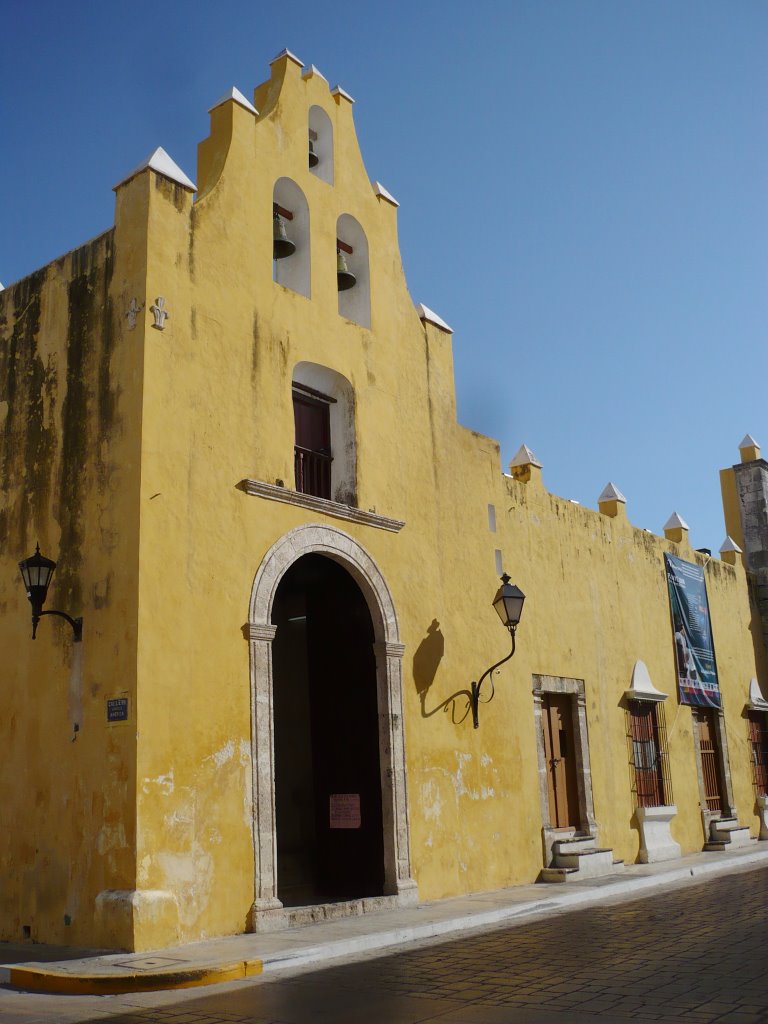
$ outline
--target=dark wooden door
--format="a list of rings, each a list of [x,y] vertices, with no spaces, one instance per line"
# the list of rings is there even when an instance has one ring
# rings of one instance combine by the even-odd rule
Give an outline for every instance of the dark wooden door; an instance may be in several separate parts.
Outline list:
[[[694,713],[698,731],[702,771],[707,809],[714,812],[722,812],[724,804],[722,779],[720,763],[721,759],[713,710],[698,707]]]
[[[294,391],[293,402],[295,429],[295,485],[297,491],[325,498],[331,498],[331,445],[329,404],[319,399]]]
[[[563,694],[547,694],[543,700],[543,717],[544,741],[548,786],[550,817],[550,824],[555,827],[580,827],[572,714],[571,698]]]

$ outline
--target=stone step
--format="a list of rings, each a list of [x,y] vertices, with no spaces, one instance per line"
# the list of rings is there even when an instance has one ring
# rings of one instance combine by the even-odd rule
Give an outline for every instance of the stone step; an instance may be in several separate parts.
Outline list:
[[[724,828],[720,825],[713,822],[710,827],[710,838],[712,843],[722,843],[731,847],[737,847],[749,845],[751,838],[750,832],[747,827],[739,826],[729,826]]]
[[[552,845],[553,856],[557,857],[557,855],[591,851],[596,848],[596,841],[594,837],[590,836],[575,836],[570,838],[556,840]]]
[[[595,849],[567,854],[559,853],[555,859],[555,867],[574,868],[578,870],[580,877],[595,877],[609,873],[613,870],[614,859],[612,849]]]

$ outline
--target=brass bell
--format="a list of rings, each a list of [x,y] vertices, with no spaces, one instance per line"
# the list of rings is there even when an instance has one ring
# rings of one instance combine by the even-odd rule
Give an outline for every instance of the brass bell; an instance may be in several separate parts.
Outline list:
[[[347,264],[346,257],[342,250],[337,248],[337,269],[338,291],[344,291],[356,286],[356,277],[349,269]]]
[[[309,142],[309,167],[312,168],[317,166],[319,162],[319,158],[317,154],[314,149],[314,144],[312,139],[310,137]]]
[[[296,246],[287,236],[284,219],[275,211],[273,218],[273,259],[278,260],[291,256],[296,251]]]

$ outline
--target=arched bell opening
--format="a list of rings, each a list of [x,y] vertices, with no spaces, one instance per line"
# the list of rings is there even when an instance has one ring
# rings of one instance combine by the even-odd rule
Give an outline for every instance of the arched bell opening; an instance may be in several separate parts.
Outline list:
[[[275,184],[273,192],[272,218],[273,222],[273,281],[310,298],[310,225],[308,204],[303,192],[295,182],[288,178],[279,178]]]
[[[370,329],[371,323],[369,262],[368,245],[366,235],[358,221],[349,214],[342,214],[337,220],[337,239],[336,244],[338,307],[340,315]]]
[[[315,105],[310,107],[308,117],[309,141],[309,170],[318,177],[332,186],[334,182],[334,168],[333,127],[330,118],[321,107]]]
[[[275,594],[272,617],[276,630],[273,646],[273,686],[277,860],[277,896],[285,908],[382,895],[384,883],[383,836],[374,633],[371,616],[361,590],[343,566],[320,554],[308,554],[299,559],[284,575]]]

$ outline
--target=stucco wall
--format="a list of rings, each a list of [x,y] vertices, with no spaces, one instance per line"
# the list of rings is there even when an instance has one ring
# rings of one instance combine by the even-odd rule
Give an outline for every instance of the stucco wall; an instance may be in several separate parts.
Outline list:
[[[0,642],[4,712],[0,717],[3,770],[0,774],[0,938],[79,943],[100,941],[93,922],[96,895],[107,886],[134,888],[135,724],[107,724],[105,700],[112,696],[135,698],[136,601],[140,406],[135,388],[142,345],[132,347],[125,338],[118,303],[131,272],[130,261],[116,259],[112,230],[0,293]],[[34,551],[36,543],[58,563],[46,606],[84,617],[84,641],[74,646],[70,626],[55,617],[43,618],[32,643],[30,612],[16,562]]]

